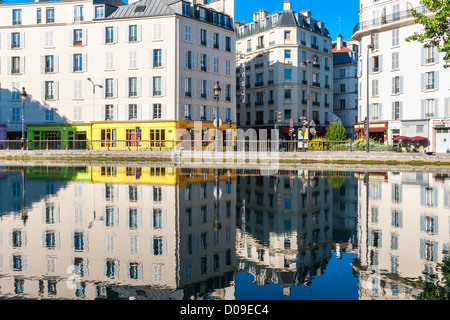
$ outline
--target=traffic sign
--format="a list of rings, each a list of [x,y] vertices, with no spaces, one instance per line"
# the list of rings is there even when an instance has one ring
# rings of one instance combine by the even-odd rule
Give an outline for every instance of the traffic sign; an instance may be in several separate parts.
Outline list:
[[[222,124],[222,120],[221,119],[215,119],[213,123],[216,128],[220,127]],[[218,124],[217,125],[217,120],[218,120]]]
[[[289,133],[292,133],[293,132],[293,128],[290,128],[289,131]]]

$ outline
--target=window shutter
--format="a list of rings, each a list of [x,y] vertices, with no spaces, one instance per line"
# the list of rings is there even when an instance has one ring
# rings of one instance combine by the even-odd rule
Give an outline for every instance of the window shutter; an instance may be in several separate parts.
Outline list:
[[[153,96],[153,78],[151,77],[149,77],[149,96]]]
[[[379,55],[378,57],[379,61],[379,72],[382,72],[383,70],[383,55]]]
[[[185,56],[185,66],[183,66],[187,69],[189,65],[189,59],[188,50],[185,50],[184,54],[185,52],[184,58]]]
[[[54,58],[54,72],[59,72],[59,55],[55,55],[53,56]]]
[[[101,121],[104,121],[105,119],[105,107],[106,109],[105,105],[101,105]]]
[[[392,77],[391,92],[393,94],[395,94],[395,77]]]
[[[142,39],[142,25],[138,25],[137,28],[137,41],[139,41],[139,43]]]
[[[166,95],[166,77],[161,77],[161,95],[164,96]]]
[[[83,29],[82,30],[82,45],[85,46],[87,45],[87,29],[85,28]]]
[[[167,51],[166,49],[162,49],[161,55],[161,59],[162,67],[166,67],[167,57]]]
[[[42,63],[40,65],[41,73],[45,73],[45,56],[41,56],[40,62]]]
[[[137,95],[139,98],[142,94],[142,79],[143,78],[139,77],[137,79]]]
[[[378,120],[381,120],[382,118],[382,103],[379,103],[378,108]]]
[[[113,105],[113,120],[118,120],[118,105]]]
[[[101,38],[102,36],[101,40],[101,43],[105,44],[106,42],[106,27],[103,27],[102,29]]]
[[[197,27],[197,40],[199,46],[201,43],[201,31],[200,27]]]
[[[437,48],[436,47],[432,48],[435,50],[433,50],[434,54],[435,62],[437,65],[439,62],[439,52]]]
[[[196,68],[196,56],[195,52],[192,51],[191,56],[191,66],[192,70],[195,70]]]
[[[71,54],[67,57],[69,57],[69,65],[68,63],[69,67],[69,72],[73,72],[73,59],[74,59],[72,54]]]
[[[54,100],[59,100],[59,81],[54,81]]]
[[[11,33],[7,33],[7,49],[11,49]]]
[[[425,73],[421,73],[421,92],[424,92],[425,90]]]
[[[403,91],[403,76],[400,76],[399,79],[399,93],[401,93],[402,95]]]
[[[124,91],[125,97],[128,97],[129,95],[129,80],[130,79],[126,78],[124,80]]]
[[[425,118],[425,101],[423,98],[421,101],[421,118]]]
[[[369,57],[368,62],[368,69],[369,69],[368,73],[371,74],[372,72],[372,59],[373,58]]]
[[[87,71],[87,54],[85,53],[83,54],[82,55],[82,71],[85,72]]]
[[[118,80],[119,79],[115,78],[113,80],[113,97],[116,98],[118,97]],[[105,87],[102,89],[105,90]]]
[[[45,101],[45,83],[43,80],[41,83],[41,100]]]
[[[161,104],[161,117],[163,120],[167,119],[167,111],[166,104]],[[166,138],[167,140],[167,137]]]
[[[436,98],[434,100],[435,113],[434,111],[434,117],[438,118],[439,116],[439,100],[440,99]]]
[[[25,34],[24,32],[20,32],[20,48],[23,49],[25,48]]]
[[[434,89],[437,89],[435,90],[439,89],[439,71],[435,71],[434,74]]]
[[[403,103],[401,100],[399,103],[399,118],[400,120],[403,119]]]
[[[21,74],[24,74],[25,72],[25,56],[21,57],[20,58],[20,70],[19,70]]]
[[[445,98],[444,101],[444,117],[449,117],[449,98]]]
[[[425,64],[425,49],[423,46],[421,49],[421,66],[424,66]]]
[[[116,43],[118,42],[118,28],[119,27],[115,26],[113,28],[113,42]]]
[[[185,97],[185,79],[186,79],[185,77],[181,77],[180,84],[181,92],[181,96],[184,97]]]

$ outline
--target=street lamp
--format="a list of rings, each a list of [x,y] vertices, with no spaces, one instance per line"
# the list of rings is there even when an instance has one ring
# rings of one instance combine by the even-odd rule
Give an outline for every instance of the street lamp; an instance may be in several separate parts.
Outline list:
[[[95,89],[96,87],[103,88],[103,86],[99,85],[94,83],[90,77],[88,77],[87,80],[90,81],[93,87],[93,109],[94,115],[93,119],[95,120]]]
[[[22,91],[20,94],[22,102],[22,130],[21,145],[21,149],[24,150],[25,148],[25,103],[27,96],[27,94],[24,87],[23,86]]]
[[[218,81],[216,81],[214,85],[213,90],[214,96],[216,100],[216,117],[214,125],[216,128],[215,145],[216,143],[216,153],[219,149],[219,139],[220,141],[219,134],[219,125],[220,127],[219,120],[219,97],[221,92],[221,88]]]
[[[303,60],[302,62],[302,66],[307,66],[308,68],[307,90],[307,125],[308,139],[308,143],[310,139],[310,83],[309,85],[310,77],[310,68],[311,62],[314,66],[319,64],[316,62],[318,61],[307,59],[309,60]]]
[[[372,44],[368,44],[367,47],[367,63],[366,61],[367,67],[367,76],[366,81],[367,79],[366,85],[367,97],[366,116],[367,123],[366,142],[366,152],[368,153],[370,148],[369,147],[369,128],[370,124],[369,115],[369,70],[369,50],[373,50],[373,46]]]

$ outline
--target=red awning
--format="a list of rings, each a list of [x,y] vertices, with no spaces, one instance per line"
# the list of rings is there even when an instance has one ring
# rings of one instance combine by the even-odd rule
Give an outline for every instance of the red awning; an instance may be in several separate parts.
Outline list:
[[[387,130],[384,128],[369,128],[369,132],[384,132]]]
[[[391,140],[406,140],[419,141],[428,140],[426,139],[428,138],[419,136],[411,137],[402,136],[398,136],[396,137],[395,137]]]
[[[284,127],[283,128],[283,133],[289,133],[289,128],[291,127],[286,126]]]

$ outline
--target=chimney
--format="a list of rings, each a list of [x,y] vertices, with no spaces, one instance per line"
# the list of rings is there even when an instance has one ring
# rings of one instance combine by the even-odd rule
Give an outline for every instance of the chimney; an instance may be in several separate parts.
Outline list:
[[[338,51],[340,51],[342,49],[343,45],[343,38],[341,34],[339,34],[337,38],[336,49]]]
[[[290,0],[285,0],[283,4],[283,10],[291,10],[291,4]]]

